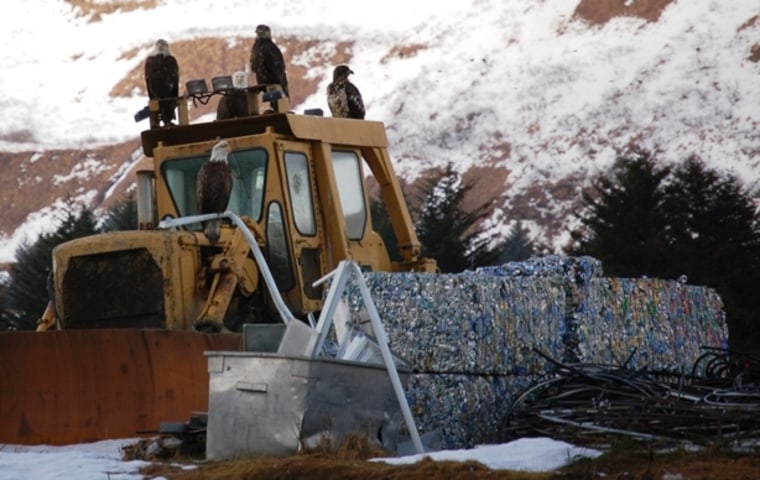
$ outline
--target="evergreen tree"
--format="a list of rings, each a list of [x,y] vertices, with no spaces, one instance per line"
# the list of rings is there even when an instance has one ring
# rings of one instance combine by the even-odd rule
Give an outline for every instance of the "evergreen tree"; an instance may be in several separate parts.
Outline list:
[[[723,300],[732,348],[751,353],[760,353],[760,331],[755,326],[755,320],[760,314],[760,297],[755,293],[760,285],[760,274],[756,267],[760,258],[760,220],[751,195],[744,189],[737,178],[708,169],[698,158],[692,157],[672,169],[656,166],[650,155],[639,151],[635,157],[622,157],[609,173],[593,180],[594,189],[583,197],[589,211],[581,220],[582,226],[572,234],[574,242],[568,250],[573,254],[587,254],[600,259],[607,274],[633,277],[647,275],[673,279],[685,274],[689,283],[715,288]]]
[[[392,261],[399,261],[402,259],[398,248],[398,243],[385,203],[378,199],[372,199],[370,205],[373,228],[381,237],[386,246],[389,256]]]
[[[9,294],[10,287],[8,282],[9,280],[4,274],[0,276],[0,331],[11,330],[16,330],[16,317],[11,309]]]
[[[658,275],[667,264],[668,238],[668,219],[664,211],[665,197],[664,181],[669,173],[669,168],[658,167],[650,152],[634,148],[630,153],[618,157],[610,172],[599,176],[592,181],[592,189],[583,193],[583,201],[587,208],[586,213],[581,218],[581,227],[571,233],[572,242],[566,250],[573,255],[589,254],[601,260],[606,273],[619,276]]]
[[[528,230],[522,226],[521,222],[517,222],[511,228],[503,245],[502,250],[498,258],[498,263],[502,264],[514,261],[522,261],[528,259],[536,253],[536,248],[530,238]]]
[[[417,220],[416,224],[417,234],[422,246],[422,256],[436,259],[440,270],[445,273],[453,273],[477,267],[497,263],[501,245],[492,246],[495,236],[481,236],[475,226],[490,213],[491,201],[485,202],[469,212],[463,210],[462,203],[467,193],[473,188],[473,184],[463,184],[457,172],[450,163],[441,177],[425,181],[421,190],[420,208],[416,213]]]
[[[101,229],[105,231],[138,230],[137,203],[133,194],[129,194],[123,199],[114,205],[105,213],[105,217],[102,223]]]
[[[673,259],[674,270],[668,272],[672,278],[685,273],[690,283],[714,287],[723,300],[731,333],[733,348],[746,351],[760,351],[760,333],[753,325],[760,312],[760,297],[756,293],[760,283],[760,273],[757,268],[760,257],[760,220],[752,197],[736,177],[706,168],[702,161],[693,156],[673,170],[673,181],[668,188],[668,201],[666,207],[672,218],[672,247],[669,252]]]
[[[58,229],[51,233],[42,234],[34,243],[21,245],[15,252],[15,260],[10,269],[10,280],[3,300],[5,315],[3,328],[17,330],[33,330],[48,301],[47,292],[47,282],[52,266],[52,250],[61,243],[97,232],[94,214],[87,208],[76,209],[72,200],[68,200]]]

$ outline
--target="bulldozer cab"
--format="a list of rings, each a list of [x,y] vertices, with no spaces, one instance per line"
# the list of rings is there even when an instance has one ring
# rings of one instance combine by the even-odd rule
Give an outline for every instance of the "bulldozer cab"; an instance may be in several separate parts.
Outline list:
[[[190,124],[186,113],[180,112],[181,125],[154,126],[140,134],[145,156],[153,158],[152,169],[137,174],[138,231],[98,234],[59,245],[53,252],[54,302],[57,329],[116,328],[146,328],[195,329],[206,320],[238,332],[245,323],[277,320],[279,308],[273,309],[272,290],[276,290],[291,314],[301,319],[321,310],[323,291],[313,283],[335,269],[342,260],[352,260],[368,271],[435,271],[435,261],[420,257],[420,245],[388,153],[385,127],[381,122],[275,112],[260,114],[255,113],[245,117]],[[227,208],[244,226],[225,218],[218,243],[210,243],[198,221],[185,218],[197,215],[196,178],[201,165],[208,159],[213,146],[223,138],[231,147],[228,160],[233,176],[233,187]],[[393,262],[382,237],[374,230],[371,216],[369,187],[372,181],[387,209],[399,249]],[[174,220],[175,227],[156,228]],[[260,250],[263,258],[258,259],[252,250]],[[259,89],[249,90],[249,101]],[[41,329],[49,328],[50,322],[41,322]]]
[[[262,236],[259,240],[278,288],[292,311],[298,316],[321,309],[322,291],[311,284],[336,267],[341,260],[354,259],[365,269],[377,271],[409,270],[429,268],[429,261],[419,260],[419,245],[387,153],[387,141],[382,123],[302,115],[274,113],[238,119],[217,121],[205,124],[153,129],[142,133],[145,153],[154,157],[156,211],[159,219],[182,217],[197,214],[196,175],[201,165],[209,156],[212,147],[220,139],[228,140],[232,151],[228,158],[233,175],[233,188],[227,210],[247,219]],[[373,228],[367,184],[367,176],[373,176],[385,198],[398,237],[403,261],[393,265],[382,238]],[[228,224],[223,229],[219,248],[212,246],[202,234],[199,222],[186,228],[198,234],[200,248],[212,256],[218,248],[223,249],[233,241],[234,227]]]

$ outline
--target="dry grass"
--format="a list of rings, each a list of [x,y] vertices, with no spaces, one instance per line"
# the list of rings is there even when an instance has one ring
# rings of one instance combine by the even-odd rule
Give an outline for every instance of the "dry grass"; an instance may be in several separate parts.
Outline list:
[[[575,479],[582,480],[596,478],[621,478],[647,480],[673,478],[704,480],[721,480],[756,479],[760,478],[760,455],[756,453],[750,454],[738,454],[721,447],[709,447],[695,451],[678,449],[659,453],[649,446],[636,444],[624,443],[612,448],[608,453],[594,460],[584,459],[564,469],[560,475],[552,478],[557,479]]]
[[[537,473],[491,470],[478,462],[437,462],[427,459],[411,465],[396,466],[367,460],[384,456],[383,452],[374,447],[365,437],[349,436],[340,446],[334,447],[326,443],[310,451],[286,458],[265,457],[241,460],[198,463],[195,469],[183,471],[177,463],[154,463],[140,471],[148,478],[162,476],[169,480],[225,480],[229,479],[252,480],[264,479],[271,480],[325,479],[346,480],[435,480],[453,479],[470,480],[594,480],[603,479],[658,480],[664,479],[729,480],[760,479],[760,454],[737,454],[720,447],[707,448],[696,452],[679,449],[659,454],[650,445],[622,442],[597,459],[584,459],[558,471]]]
[[[437,462],[427,459],[412,465],[396,466],[381,462],[367,460],[385,456],[384,452],[373,445],[366,437],[349,435],[337,448],[325,441],[315,449],[287,458],[264,457],[251,459],[199,463],[197,469],[183,470],[176,464],[152,464],[140,471],[149,478],[162,476],[170,480],[225,480],[229,479],[266,480],[328,479],[335,480],[433,480],[451,479],[474,480],[490,479],[513,480],[549,480],[548,474],[531,474],[493,471],[478,462]]]

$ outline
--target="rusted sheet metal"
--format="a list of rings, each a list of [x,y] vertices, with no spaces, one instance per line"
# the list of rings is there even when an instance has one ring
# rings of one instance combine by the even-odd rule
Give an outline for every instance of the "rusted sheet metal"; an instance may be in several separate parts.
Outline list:
[[[0,332],[0,443],[61,445],[106,439],[135,437],[139,431],[157,431],[161,421],[187,421],[194,411],[207,411],[209,378],[204,351],[240,351],[241,337],[233,335],[210,335],[187,331],[121,329],[100,329],[39,332]]]

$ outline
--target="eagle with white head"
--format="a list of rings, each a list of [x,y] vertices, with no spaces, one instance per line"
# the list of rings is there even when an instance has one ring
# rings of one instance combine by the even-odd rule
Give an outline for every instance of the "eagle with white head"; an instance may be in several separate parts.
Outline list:
[[[209,159],[204,162],[198,172],[196,180],[196,190],[198,214],[223,213],[226,209],[229,201],[233,183],[231,170],[227,158],[230,151],[229,143],[224,139],[214,145]],[[203,223],[204,232],[213,246],[218,242],[221,232],[222,219],[214,219]]]
[[[171,124],[175,118],[175,110],[178,105],[179,79],[179,69],[177,59],[170,53],[168,41],[160,39],[155,42],[154,50],[147,58],[144,65],[144,73],[149,99],[159,99],[159,117],[165,126]]]

